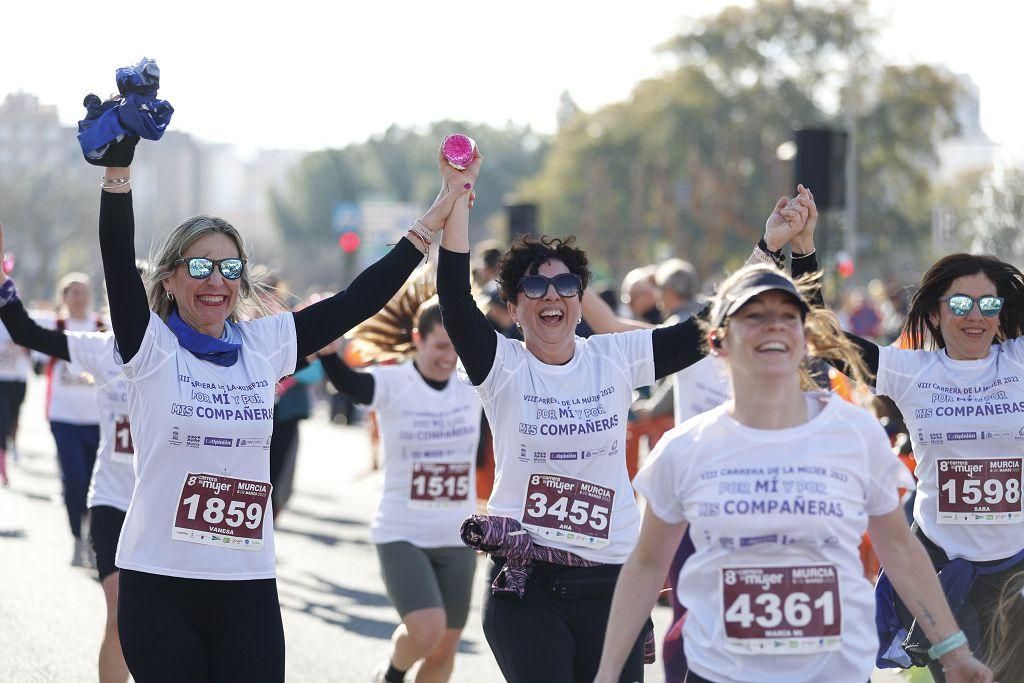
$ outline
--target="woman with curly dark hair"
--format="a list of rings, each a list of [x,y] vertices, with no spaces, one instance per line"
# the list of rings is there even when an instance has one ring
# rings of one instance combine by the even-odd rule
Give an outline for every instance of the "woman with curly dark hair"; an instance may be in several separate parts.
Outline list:
[[[500,337],[475,306],[469,288],[468,199],[459,201],[446,223],[438,264],[438,291],[445,326],[493,428],[496,475],[486,518],[472,518],[463,529],[463,540],[479,540],[481,523],[502,527],[503,542],[479,544],[495,558],[489,574],[493,589],[485,599],[483,622],[485,635],[505,678],[510,681],[591,681],[596,673],[615,582],[639,535],[640,513],[625,466],[626,419],[634,388],[648,385],[703,358],[699,325],[692,319],[670,327],[577,337],[574,330],[588,304],[583,294],[591,276],[587,254],[570,238],[519,238],[499,263],[498,288],[524,338],[521,342]],[[767,251],[780,249],[803,224],[806,210],[793,205],[768,221],[764,240],[755,251],[756,260],[775,263]],[[642,680],[646,638],[642,635],[633,645],[623,671],[623,680]],[[448,187],[475,183],[482,159],[478,153],[466,170],[444,169]]]

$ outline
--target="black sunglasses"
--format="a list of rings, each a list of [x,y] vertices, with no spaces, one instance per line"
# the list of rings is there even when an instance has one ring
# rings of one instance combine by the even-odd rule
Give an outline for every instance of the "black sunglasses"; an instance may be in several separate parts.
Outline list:
[[[964,317],[970,312],[976,301],[982,317],[994,317],[998,316],[1002,308],[1004,301],[1003,297],[987,295],[974,298],[964,294],[956,294],[938,299],[947,303],[950,311],[955,317]]]
[[[246,260],[238,258],[230,258],[215,260],[203,257],[194,257],[190,258],[180,258],[171,263],[174,267],[183,263],[187,264],[188,272],[191,277],[197,279],[205,279],[211,276],[215,266],[219,269],[223,278],[230,280],[237,280],[242,276]]]
[[[554,285],[556,293],[562,297],[571,297],[578,296],[582,290],[582,282],[581,277],[573,273],[563,273],[550,278],[540,275],[526,275],[519,282],[517,289],[530,299],[538,299],[544,296],[550,285]]]

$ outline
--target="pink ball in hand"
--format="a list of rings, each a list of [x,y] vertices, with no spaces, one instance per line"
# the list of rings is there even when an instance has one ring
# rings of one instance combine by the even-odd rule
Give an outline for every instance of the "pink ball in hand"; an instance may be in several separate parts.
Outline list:
[[[459,170],[465,170],[473,160],[476,144],[472,139],[465,135],[456,133],[447,136],[442,143],[442,153],[450,165]]]

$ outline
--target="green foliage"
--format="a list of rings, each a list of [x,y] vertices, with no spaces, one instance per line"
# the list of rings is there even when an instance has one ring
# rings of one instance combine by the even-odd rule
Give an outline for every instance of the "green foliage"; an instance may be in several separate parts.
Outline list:
[[[793,128],[826,124],[841,127],[847,105],[855,108],[858,128],[860,231],[877,246],[918,245],[929,233],[928,170],[935,162],[935,141],[952,131],[953,83],[929,67],[878,67],[873,45],[877,33],[863,0],[797,6],[792,2],[762,0],[750,8],[732,7],[694,24],[663,47],[679,61],[676,70],[639,84],[629,99],[589,114],[579,112],[556,134],[541,174],[523,185],[522,192],[540,204],[543,231],[578,234],[591,253],[621,276],[628,268],[672,254],[692,260],[705,275],[740,264],[759,235],[764,221],[780,194],[793,194],[791,165],[776,158],[777,146],[790,139]]]
[[[427,209],[441,186],[436,160],[441,140],[451,132],[463,132],[474,138],[486,155],[485,170],[476,189],[477,199],[472,219],[475,240],[485,236],[483,227],[492,217],[501,212],[508,192],[524,178],[537,173],[545,153],[546,142],[528,128],[511,125],[503,128],[452,121],[439,121],[422,130],[406,129],[395,126],[363,143],[311,153],[297,165],[284,189],[271,192],[271,206],[285,250],[286,271],[294,284],[301,288],[314,283],[328,285],[338,283],[340,257],[331,228],[331,216],[336,203],[374,199],[416,203]]]
[[[54,299],[54,283],[66,272],[79,271],[95,276],[93,295],[100,295],[102,274],[96,237],[96,216],[97,193],[93,173],[87,176],[76,168],[43,167],[33,171],[19,173],[8,182],[0,182],[0,215],[5,231],[5,249],[16,254],[15,276],[22,299]]]

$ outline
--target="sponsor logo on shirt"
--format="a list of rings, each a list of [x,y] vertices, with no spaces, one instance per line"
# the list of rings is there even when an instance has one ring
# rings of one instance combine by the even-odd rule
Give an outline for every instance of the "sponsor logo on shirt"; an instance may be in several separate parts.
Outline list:
[[[748,537],[740,537],[740,547],[744,548],[764,544],[773,544],[778,542],[778,535],[764,535],[766,536]]]
[[[236,438],[236,447],[254,448],[255,447],[262,448],[264,444],[264,439],[260,438]]]
[[[984,431],[980,432],[980,437],[982,440],[991,439],[1004,439],[1008,440],[1014,437],[1011,430],[999,430],[997,431]]]
[[[172,429],[171,437],[168,442],[170,445],[177,446],[181,446],[180,435],[180,431],[179,427],[175,426]]]
[[[201,443],[201,437],[198,435],[188,435],[186,442],[187,447],[194,448],[198,448]]]
[[[958,441],[977,440],[978,436],[977,432],[972,431],[968,432],[946,432],[946,438],[950,441]]]
[[[551,452],[549,456],[550,460],[554,461],[559,460],[557,461],[578,460],[578,452],[574,451],[572,452]]]
[[[203,440],[203,444],[207,446],[230,447],[234,444],[232,438],[216,437],[205,437]]]
[[[533,461],[536,463],[543,463],[547,461],[548,453],[544,451],[533,451]]]
[[[929,436],[930,442],[934,444],[943,444],[944,442],[942,433],[930,433]]]

